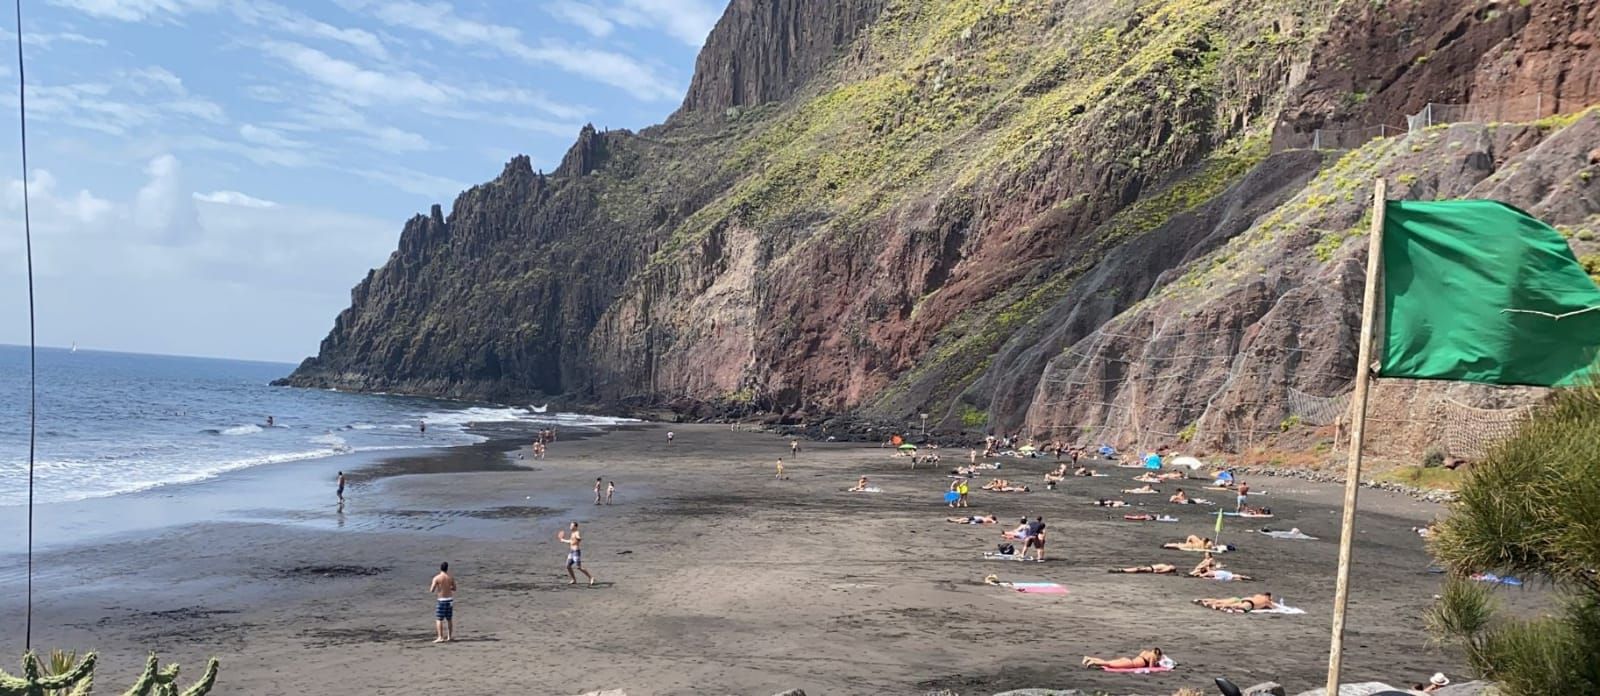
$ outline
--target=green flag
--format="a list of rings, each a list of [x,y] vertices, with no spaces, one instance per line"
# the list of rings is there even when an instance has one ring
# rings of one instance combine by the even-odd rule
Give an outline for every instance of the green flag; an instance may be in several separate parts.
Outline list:
[[[1551,227],[1508,204],[1487,200],[1430,201],[1387,201],[1382,249],[1384,305],[1380,376],[1563,387],[1583,381],[1600,349],[1600,290],[1579,265],[1566,241]]]

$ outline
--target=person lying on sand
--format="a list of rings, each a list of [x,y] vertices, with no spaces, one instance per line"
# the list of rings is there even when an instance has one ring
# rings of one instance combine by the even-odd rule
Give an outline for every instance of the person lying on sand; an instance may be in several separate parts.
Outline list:
[[[1090,477],[1095,476],[1095,473],[1086,466],[1078,466],[1072,473],[1073,476],[1082,477]]]
[[[1113,573],[1132,574],[1176,574],[1177,570],[1176,566],[1170,564],[1159,563],[1148,565],[1117,569],[1111,569],[1107,572]]]
[[[1190,534],[1184,542],[1171,542],[1163,544],[1163,548],[1170,549],[1185,550],[1208,551],[1213,547],[1210,539]]]
[[[860,492],[868,490],[868,476],[861,476],[858,480],[854,487],[847,489],[847,492]]]
[[[1182,480],[1187,478],[1187,475],[1181,471],[1172,471],[1159,474],[1155,477],[1163,481],[1172,480]]]
[[[1192,601],[1196,604],[1208,608],[1229,613],[1246,613],[1257,610],[1276,608],[1270,592],[1263,592],[1246,597],[1223,598],[1219,599],[1196,599]]]
[[[1144,474],[1133,478],[1134,481],[1149,484],[1160,483],[1164,480],[1150,474]]]
[[[1129,506],[1126,502],[1121,500],[1107,499],[1098,499],[1092,503],[1097,507],[1118,508]]]
[[[1132,514],[1124,515],[1123,519],[1127,521],[1133,521],[1146,522],[1150,521],[1167,522],[1176,522],[1179,518],[1163,515],[1155,515],[1147,514]]]
[[[1169,502],[1177,504],[1190,504],[1192,501],[1188,498],[1183,489],[1180,488],[1176,490],[1175,494],[1169,497]]]
[[[946,518],[948,523],[982,525],[995,524],[999,524],[996,515],[990,514],[986,516],[973,516],[951,517]]]
[[[1190,577],[1215,580],[1225,582],[1238,580],[1239,581],[1250,581],[1255,579],[1252,577],[1217,568],[1213,568],[1198,573],[1190,572]]]
[[[1272,512],[1270,508],[1262,507],[1254,507],[1246,505],[1238,509],[1238,515],[1245,517],[1268,517],[1272,516]]]
[[[1141,669],[1155,667],[1161,661],[1163,654],[1159,648],[1152,648],[1141,652],[1135,658],[1114,658],[1109,660],[1086,656],[1082,659],[1082,664],[1086,667],[1094,668],[1131,669]]]
[[[982,486],[983,489],[998,492],[1029,492],[1028,486],[1017,486],[1005,479],[990,479],[992,480]]]
[[[1160,491],[1147,484],[1147,485],[1132,489],[1123,489],[1121,492],[1125,494],[1158,494]]]

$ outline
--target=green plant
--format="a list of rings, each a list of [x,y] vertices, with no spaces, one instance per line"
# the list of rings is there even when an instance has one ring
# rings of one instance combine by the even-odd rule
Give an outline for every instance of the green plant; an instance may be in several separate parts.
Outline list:
[[[988,414],[983,410],[970,405],[964,405],[961,417],[961,421],[964,428],[971,430],[980,430],[988,424]]]
[[[1429,448],[1425,453],[1422,460],[1422,466],[1426,468],[1432,468],[1444,466],[1445,456],[1441,450],[1434,448]]]
[[[1280,422],[1279,426],[1280,432],[1286,432],[1289,430],[1302,424],[1302,420],[1300,416],[1296,415],[1291,415]]]
[[[1477,673],[1496,682],[1507,696],[1565,693],[1600,693],[1600,662],[1592,657],[1600,651],[1600,581],[1593,573],[1600,565],[1600,469],[1591,447],[1600,437],[1600,388],[1587,386],[1558,391],[1550,402],[1537,409],[1467,474],[1451,513],[1440,525],[1431,546],[1435,558],[1453,574],[1437,602],[1429,611],[1428,622],[1440,638],[1460,648]],[[1526,620],[1501,615],[1485,587],[1474,587],[1468,575],[1491,572],[1546,584],[1559,599],[1559,608],[1540,618]]]
[[[58,650],[51,653],[48,670],[40,658],[32,652],[25,653],[22,659],[22,675],[18,677],[0,671],[0,696],[86,696],[92,691],[96,654],[92,652],[83,655],[80,659],[76,652],[65,652]],[[177,664],[161,669],[156,655],[150,654],[144,672],[122,696],[204,696],[214,687],[219,664],[214,658],[210,660],[202,677],[187,689],[180,692],[176,682],[179,672]]]
[[[1395,178],[1400,183],[1409,186],[1415,184],[1418,180],[1418,175],[1411,173],[1402,173]]]
[[[1180,442],[1187,443],[1192,442],[1197,432],[1197,422],[1191,422],[1178,432],[1177,437]]]

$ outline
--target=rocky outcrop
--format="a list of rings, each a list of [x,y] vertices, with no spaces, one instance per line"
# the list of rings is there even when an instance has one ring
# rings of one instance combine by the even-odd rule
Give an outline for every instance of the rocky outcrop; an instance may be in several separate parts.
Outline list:
[[[711,33],[696,62],[696,69],[680,112],[685,115],[698,112],[719,115],[726,109],[783,100],[825,67],[840,50],[854,43],[859,33],[876,19],[886,0],[733,0]]]
[[[1594,51],[1581,50],[1600,1],[1459,4],[1433,0],[1384,4],[1299,0],[1109,3],[1079,0],[976,4],[954,0],[734,0],[708,40],[683,107],[667,124],[639,132],[584,130],[554,173],[536,173],[519,157],[497,178],[407,223],[394,256],[360,283],[321,348],[288,383],[507,400],[558,398],[609,406],[666,407],[693,414],[764,412],[776,420],[805,423],[848,412],[891,423],[926,413],[939,429],[1030,431],[1045,438],[1192,441],[1239,449],[1299,418],[1285,403],[1336,399],[1352,375],[1366,184],[1381,172],[1409,197],[1487,195],[1516,202],[1571,230],[1579,247],[1596,223],[1592,117],[1513,126],[1453,126],[1380,142],[1347,157],[1284,147],[1304,129],[1404,112],[1427,100],[1521,94],[1548,86],[1560,105],[1592,98]],[[1433,385],[1380,388],[1383,408],[1412,410],[1437,394]],[[1517,403],[1517,396],[1460,392],[1468,403]]]
[[[1430,102],[1445,104],[1479,104],[1472,117],[1489,121],[1529,120],[1553,114],[1569,113],[1600,102],[1600,46],[1595,45],[1600,27],[1600,3],[1562,0],[1463,2],[1456,0],[1414,0],[1403,2],[1346,4],[1320,42],[1308,76],[1285,111],[1277,137],[1281,142],[1307,143],[1310,129],[1387,126],[1397,132],[1406,129],[1406,115],[1419,113]]]

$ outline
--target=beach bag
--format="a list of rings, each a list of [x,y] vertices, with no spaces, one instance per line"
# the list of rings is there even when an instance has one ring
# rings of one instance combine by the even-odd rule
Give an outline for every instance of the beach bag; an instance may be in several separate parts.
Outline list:
[[[1000,543],[997,547],[998,553],[1002,555],[1014,555],[1015,549],[1013,545],[1009,543]]]

